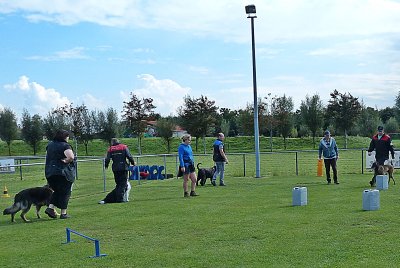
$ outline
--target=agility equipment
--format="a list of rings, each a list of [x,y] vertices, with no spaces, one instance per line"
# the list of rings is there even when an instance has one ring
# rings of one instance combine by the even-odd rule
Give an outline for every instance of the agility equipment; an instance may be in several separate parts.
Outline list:
[[[8,190],[6,186],[4,186],[4,190],[2,196],[3,197],[7,198],[11,196],[8,194]]]
[[[307,205],[307,188],[305,187],[294,187],[292,190],[292,205],[295,206],[302,206]]]
[[[107,254],[101,254],[100,251],[100,244],[99,240],[92,238],[76,231],[69,228],[66,228],[66,237],[67,241],[63,244],[69,244],[67,243],[76,242],[73,240],[71,240],[71,233],[73,233],[82,237],[86,239],[94,242],[95,250],[95,255],[89,257],[93,258],[107,256]]]
[[[323,175],[323,163],[322,159],[318,159],[317,168],[317,175],[318,177],[322,177]]]
[[[386,175],[377,175],[376,178],[376,189],[379,190],[387,190],[388,188],[388,176]]]
[[[380,207],[380,194],[379,190],[373,189],[375,190],[370,189],[368,190],[364,190],[363,193],[362,201],[363,205],[363,210],[378,210]]]

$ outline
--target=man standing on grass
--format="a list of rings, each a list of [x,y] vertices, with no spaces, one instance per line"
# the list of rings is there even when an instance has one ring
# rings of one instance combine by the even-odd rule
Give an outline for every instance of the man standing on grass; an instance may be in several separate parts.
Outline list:
[[[375,158],[378,165],[384,165],[385,161],[389,159],[389,151],[391,154],[393,160],[394,158],[394,150],[390,135],[385,135],[383,126],[378,126],[378,133],[372,137],[368,151],[368,155],[371,155],[372,151],[376,150],[375,151]],[[375,175],[374,178],[369,182],[372,188],[375,184],[375,179],[376,181]]]
[[[127,146],[127,145],[120,143],[118,139],[114,138],[111,141],[111,145],[107,151],[107,155],[105,159],[105,168],[107,169],[109,165],[111,158],[113,162],[112,165],[112,170],[114,174],[115,183],[116,183],[115,189],[112,190],[103,200],[99,201],[99,204],[112,203],[127,202],[129,199],[129,195],[130,185],[128,179],[128,171],[129,163],[135,165],[134,160]],[[127,159],[129,162],[128,164]]]
[[[219,186],[226,186],[224,182],[224,173],[225,163],[229,163],[226,155],[224,151],[224,146],[223,142],[225,138],[223,133],[218,133],[217,139],[216,140],[213,145],[213,161],[215,162],[216,166],[216,170],[214,174],[211,182],[213,186],[216,186],[216,179],[219,173],[220,179]]]
[[[337,168],[338,150],[335,139],[331,137],[330,133],[327,129],[324,133],[324,138],[321,139],[319,146],[319,159],[321,160],[323,154],[324,159],[324,163],[326,171],[326,176],[328,184],[331,184],[330,169],[330,167],[332,167],[334,183],[339,185],[337,174]]]

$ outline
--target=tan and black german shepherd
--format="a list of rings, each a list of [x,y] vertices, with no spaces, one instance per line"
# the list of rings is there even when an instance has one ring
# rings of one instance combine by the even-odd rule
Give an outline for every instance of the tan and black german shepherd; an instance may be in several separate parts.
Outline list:
[[[40,217],[39,212],[42,206],[48,205],[51,197],[54,191],[48,186],[44,186],[42,187],[36,187],[25,189],[16,194],[14,200],[14,204],[3,211],[3,215],[7,215],[11,214],[11,222],[15,222],[14,216],[18,211],[22,210],[21,217],[26,223],[30,221],[24,216],[31,208],[32,204],[36,206],[36,214],[39,219]]]
[[[388,175],[388,184],[390,181],[391,178],[393,180],[393,184],[395,185],[395,181],[393,177],[394,169],[393,165],[391,164],[383,165],[379,165],[376,161],[372,164],[371,168],[374,169],[374,174],[373,178],[370,183],[373,187],[376,181],[376,176],[379,175]]]

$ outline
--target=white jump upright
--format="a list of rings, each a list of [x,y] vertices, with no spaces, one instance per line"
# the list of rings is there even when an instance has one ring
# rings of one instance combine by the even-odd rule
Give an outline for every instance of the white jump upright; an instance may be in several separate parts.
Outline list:
[[[381,190],[387,190],[388,188],[388,176],[386,175],[377,175],[376,178],[376,189]]]
[[[374,189],[370,189],[368,190],[364,190],[363,193],[362,202],[363,200],[363,210],[378,210],[380,207],[380,194],[379,190]]]
[[[294,187],[292,190],[292,205],[295,206],[302,206],[307,205],[307,188],[305,187]]]

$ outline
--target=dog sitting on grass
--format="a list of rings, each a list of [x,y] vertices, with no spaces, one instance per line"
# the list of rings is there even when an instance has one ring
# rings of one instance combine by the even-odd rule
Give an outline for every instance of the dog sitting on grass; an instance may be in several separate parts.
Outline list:
[[[216,166],[214,166],[211,168],[201,168],[198,166],[202,164],[200,163],[198,163],[197,166],[198,172],[196,186],[200,181],[200,185],[203,186],[205,185],[207,178],[209,178],[211,183],[211,181],[216,170]]]
[[[25,189],[16,194],[14,200],[14,204],[3,211],[3,215],[11,215],[11,222],[15,222],[14,216],[18,211],[22,210],[21,217],[25,222],[30,222],[25,216],[30,209],[32,205],[36,205],[36,214],[38,218],[41,218],[39,212],[42,206],[48,205],[51,197],[54,191],[47,185],[42,187],[37,187]]]
[[[371,181],[370,182],[371,187],[375,185],[376,181],[376,176],[379,175],[388,175],[388,182],[389,184],[391,178],[393,180],[393,184],[395,185],[395,181],[393,177],[394,167],[391,165],[379,165],[379,163],[375,161],[372,165],[371,168],[375,169],[374,170],[374,175]]]

